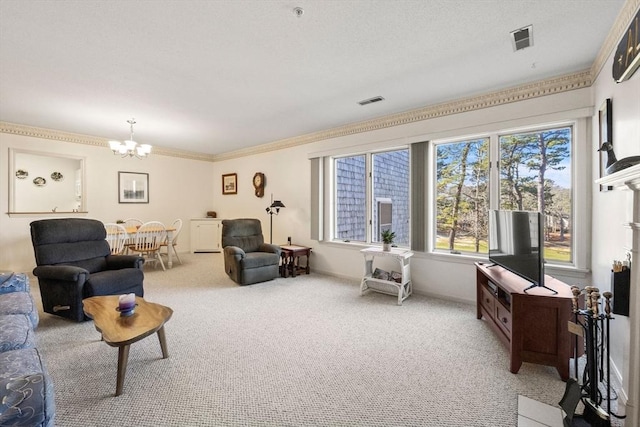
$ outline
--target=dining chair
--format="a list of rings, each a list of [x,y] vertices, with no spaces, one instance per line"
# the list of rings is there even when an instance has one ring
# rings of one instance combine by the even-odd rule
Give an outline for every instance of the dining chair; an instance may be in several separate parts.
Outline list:
[[[125,227],[125,229],[134,228],[138,228],[144,223],[142,220],[135,218],[127,218],[121,222],[121,225]],[[133,239],[129,238],[125,243],[125,252],[128,253],[128,249],[130,245],[134,243]]]
[[[180,264],[182,264],[181,260],[177,252],[176,248],[178,237],[180,233],[183,223],[182,219],[177,219],[172,223],[171,228],[174,228],[171,249],[169,248],[168,241],[167,237],[160,246],[166,248],[166,254],[168,255],[169,250],[172,250]]]
[[[106,230],[106,239],[109,244],[112,255],[116,255],[124,253],[128,238],[128,234],[124,226],[120,224],[114,223],[105,223],[104,226]]]
[[[152,261],[155,263],[159,261],[162,268],[166,271],[160,252],[161,243],[166,240],[166,228],[163,223],[156,221],[151,221],[141,225],[135,234],[132,238],[133,242],[128,245],[128,249],[135,253],[139,253],[145,260],[147,263]]]

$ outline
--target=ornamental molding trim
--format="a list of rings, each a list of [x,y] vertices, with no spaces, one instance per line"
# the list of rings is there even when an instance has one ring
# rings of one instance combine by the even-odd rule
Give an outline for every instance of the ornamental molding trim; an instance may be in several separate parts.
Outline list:
[[[0,121],[0,133],[4,133],[30,137],[82,144],[104,148],[108,148],[108,139],[104,138],[72,133],[49,129],[23,125]],[[162,148],[153,145],[152,155],[161,155],[196,160],[212,161],[213,160],[211,155],[185,151]]]
[[[216,162],[275,151],[329,139],[378,130],[451,115],[483,109],[588,87],[593,83],[591,70],[584,70],[579,72],[530,83],[485,94],[420,108],[313,133],[276,141],[216,155],[153,147],[153,155],[161,155],[196,160]],[[5,133],[103,147],[108,147],[108,139],[4,122],[0,122],[0,133]]]
[[[630,24],[636,13],[640,8],[640,0],[627,0],[624,5],[601,47],[597,56],[591,67],[592,80],[595,81],[609,57],[611,55],[615,54],[617,44]]]
[[[213,161],[221,161],[278,150],[339,137],[366,132],[462,113],[526,100],[583,88],[590,87],[593,81],[590,70],[584,70],[579,72],[526,84],[481,95],[452,101],[420,108],[327,130],[268,143],[255,147],[238,150],[213,156]]]

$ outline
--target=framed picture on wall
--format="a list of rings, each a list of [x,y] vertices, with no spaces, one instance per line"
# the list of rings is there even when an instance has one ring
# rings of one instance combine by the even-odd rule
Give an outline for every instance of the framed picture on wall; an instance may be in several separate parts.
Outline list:
[[[237,194],[237,176],[236,172],[231,174],[222,174],[222,194],[224,195],[233,194]]]
[[[119,180],[118,188],[119,190],[119,203],[149,203],[149,173],[123,172],[118,172]]]
[[[612,102],[611,98],[607,98],[600,108],[599,111],[599,149],[602,149],[604,143],[613,145],[612,132]],[[607,161],[609,156],[607,150],[605,149],[599,152],[599,176],[600,178],[606,175]],[[608,191],[614,188],[610,186],[600,185],[600,191]]]

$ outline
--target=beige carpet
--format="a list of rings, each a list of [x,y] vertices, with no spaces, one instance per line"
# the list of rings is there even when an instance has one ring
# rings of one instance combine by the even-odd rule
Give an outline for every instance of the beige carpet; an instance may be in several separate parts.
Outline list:
[[[476,319],[475,306],[445,301],[414,294],[398,307],[393,296],[371,293],[360,297],[358,283],[315,274],[243,287],[235,285],[223,272],[221,254],[180,254],[184,264],[167,271],[146,269],[145,299],[172,307],[175,313],[165,327],[170,357],[163,360],[156,335],[132,344],[123,395],[115,397],[117,350],[105,344],[91,322],[77,324],[43,313],[37,335],[56,388],[57,426],[477,426],[516,426],[518,394],[556,406],[565,388],[554,368],[525,363],[516,376],[508,371],[508,352],[484,322]],[[39,299],[37,280],[31,279],[35,297]]]

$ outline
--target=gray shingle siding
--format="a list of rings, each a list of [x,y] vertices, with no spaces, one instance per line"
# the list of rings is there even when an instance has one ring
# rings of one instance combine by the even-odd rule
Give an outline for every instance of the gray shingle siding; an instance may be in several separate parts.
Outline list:
[[[378,230],[378,219],[376,198],[387,198],[392,200],[392,216],[393,230],[396,234],[396,244],[409,244],[409,150],[402,150],[375,154],[374,159],[374,172],[373,180],[374,184],[373,229]],[[366,194],[365,155],[343,158],[336,160],[336,202],[338,206],[336,222],[336,238],[342,240],[366,241]],[[379,240],[379,236],[375,236],[374,241]]]
[[[374,172],[373,176],[374,184],[374,203],[376,198],[389,198],[392,202],[392,229],[396,234],[395,243],[408,245],[410,236],[409,231],[410,215],[409,186],[409,150],[401,150],[377,154],[374,158]],[[374,204],[373,223],[374,230],[378,230],[378,222],[377,204]],[[380,236],[376,236],[374,240],[379,240]]]

